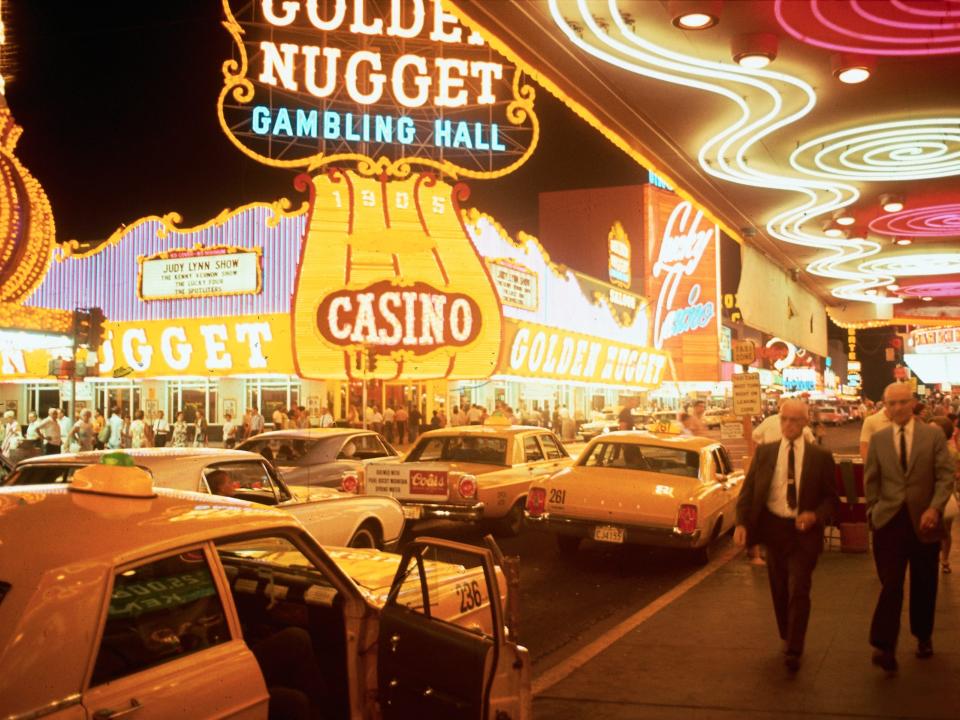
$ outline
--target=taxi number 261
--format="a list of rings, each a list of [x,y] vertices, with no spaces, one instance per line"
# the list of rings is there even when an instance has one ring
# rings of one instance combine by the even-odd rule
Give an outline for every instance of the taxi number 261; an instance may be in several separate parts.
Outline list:
[[[565,502],[565,497],[566,491],[562,489],[551,488],[549,495],[549,503],[563,505]]]
[[[460,598],[460,612],[464,613],[479,607],[483,603],[483,598],[477,581],[472,581],[468,583],[460,583],[455,586],[455,590],[458,594]]]

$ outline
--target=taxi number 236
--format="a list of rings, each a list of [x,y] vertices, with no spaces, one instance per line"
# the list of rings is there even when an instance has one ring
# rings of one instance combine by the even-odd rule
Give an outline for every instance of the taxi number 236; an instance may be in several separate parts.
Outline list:
[[[478,581],[473,580],[468,583],[460,583],[455,586],[455,590],[459,596],[460,600],[460,612],[464,613],[479,607],[484,602]]]

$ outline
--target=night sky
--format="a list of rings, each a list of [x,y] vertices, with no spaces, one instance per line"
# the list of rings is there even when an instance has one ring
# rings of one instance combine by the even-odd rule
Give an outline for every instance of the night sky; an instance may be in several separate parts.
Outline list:
[[[221,6],[219,0],[106,1],[66,3],[53,0],[6,0],[3,5],[8,35],[3,62],[8,104],[24,130],[17,155],[42,183],[53,205],[58,240],[98,241],[107,237],[119,226],[143,216],[177,211],[188,226],[207,220],[226,208],[253,201],[295,196],[291,183],[295,173],[260,165],[232,146],[222,131],[216,117],[216,100],[222,85],[221,63],[230,56],[232,43],[221,23]],[[499,181],[471,181],[471,204],[494,215],[511,233],[521,229],[537,234],[537,194],[542,191],[639,183],[645,179],[644,171],[539,87],[537,107],[543,130],[540,147],[524,167]],[[562,263],[576,260],[554,255]]]

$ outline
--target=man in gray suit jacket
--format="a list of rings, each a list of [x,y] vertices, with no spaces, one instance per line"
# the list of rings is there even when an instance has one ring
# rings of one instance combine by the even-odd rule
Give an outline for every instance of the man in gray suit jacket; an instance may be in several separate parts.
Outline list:
[[[939,547],[943,532],[942,515],[953,488],[953,464],[941,429],[916,420],[913,414],[914,398],[910,387],[903,383],[894,383],[885,389],[884,400],[893,425],[874,434],[870,441],[865,468],[865,490],[868,519],[873,530],[873,547],[875,562],[882,588],[871,625],[870,640],[875,649],[872,661],[888,672],[895,672],[897,668],[895,653],[903,601],[903,588],[906,569],[910,565],[910,630],[918,640],[917,657],[927,658],[933,655],[932,636],[937,591]]]

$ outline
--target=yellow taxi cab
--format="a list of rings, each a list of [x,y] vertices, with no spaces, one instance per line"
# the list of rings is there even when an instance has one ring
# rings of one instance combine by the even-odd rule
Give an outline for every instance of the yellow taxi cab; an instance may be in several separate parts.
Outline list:
[[[283,511],[235,499],[153,487],[148,473],[129,465],[93,465],[77,470],[70,484],[0,487],[0,717],[65,719],[130,717],[145,720],[177,718],[260,718],[316,714],[343,719],[434,717],[525,718],[530,717],[530,671],[527,651],[512,640],[505,625],[495,544],[485,548],[426,538],[415,539],[400,557],[373,550],[324,550],[295,518]],[[349,560],[376,566],[365,574],[374,587],[362,588],[347,575],[340,563]],[[466,587],[462,593],[443,594],[453,580]]]
[[[645,430],[652,433],[677,435],[683,433],[683,427],[679,420],[677,411],[667,410],[653,413],[645,419],[642,424],[637,425],[637,428]]]
[[[497,534],[516,535],[522,527],[524,503],[531,481],[555,472],[573,462],[561,442],[548,428],[512,425],[500,418],[493,418],[483,425],[458,426],[426,432],[400,462],[372,461],[361,472],[345,474],[342,489],[363,494],[392,496],[400,502],[408,521],[436,518],[472,522],[491,521]]]
[[[724,445],[706,438],[656,435],[643,431],[619,431],[602,435],[590,443],[572,466],[547,477],[534,481],[529,491],[525,513],[528,525],[555,533],[562,553],[574,553],[585,538],[604,543],[625,543],[689,549],[700,562],[708,562],[715,539],[735,526],[735,506],[744,474],[734,470]]]

